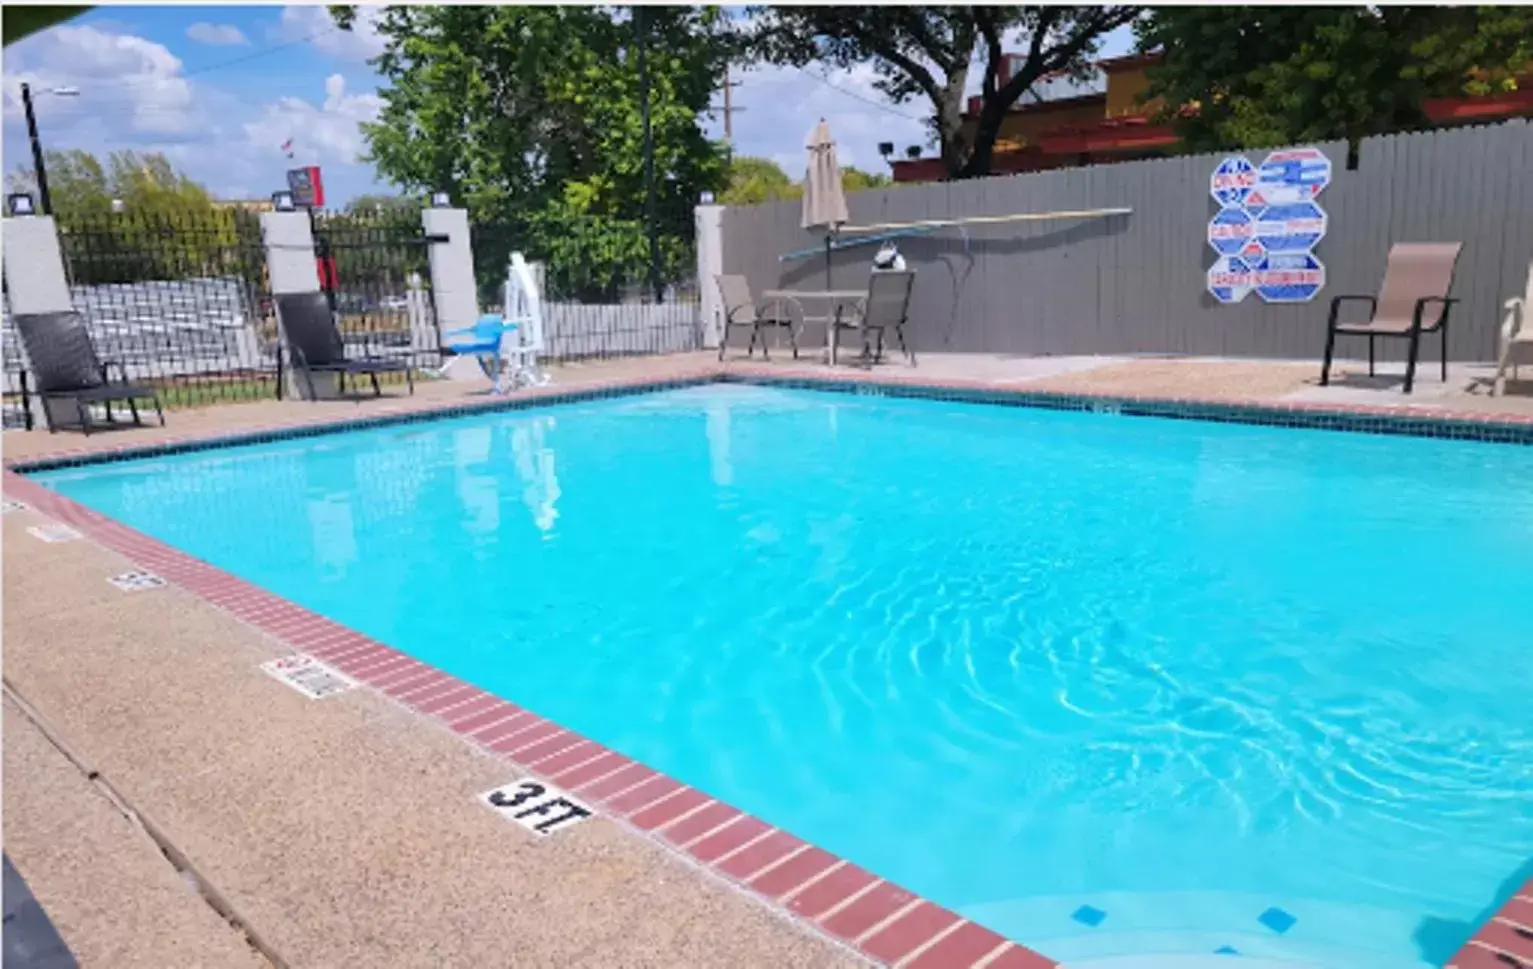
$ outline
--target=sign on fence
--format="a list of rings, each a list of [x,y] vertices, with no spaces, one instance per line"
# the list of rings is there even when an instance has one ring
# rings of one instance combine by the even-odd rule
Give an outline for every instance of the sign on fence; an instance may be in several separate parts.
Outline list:
[[[1312,252],[1327,232],[1328,220],[1317,198],[1332,179],[1331,161],[1319,149],[1308,147],[1270,152],[1258,167],[1242,155],[1223,158],[1210,177],[1210,194],[1221,207],[1208,224],[1207,241],[1219,256],[1207,274],[1207,289],[1220,303],[1236,304],[1254,291],[1266,302],[1303,302],[1313,299],[1325,283],[1325,266]]]

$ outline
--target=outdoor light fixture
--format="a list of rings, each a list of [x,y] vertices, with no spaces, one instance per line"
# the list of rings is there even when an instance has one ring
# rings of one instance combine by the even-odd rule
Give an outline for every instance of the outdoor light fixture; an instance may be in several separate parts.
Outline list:
[[[295,211],[295,204],[293,192],[285,190],[280,190],[272,193],[272,201],[275,211],[282,212],[290,212]]]
[[[433,192],[430,199],[432,207],[443,208],[447,208],[451,206],[451,202],[449,194],[444,191]]]
[[[703,205],[712,205],[715,201],[715,196],[713,192],[709,191],[705,191],[700,194],[699,203]]]
[[[124,200],[117,198],[111,200],[110,206],[112,213],[121,213],[125,211],[126,206]]]
[[[7,205],[9,213],[13,216],[29,216],[35,214],[34,201],[30,193],[20,192],[22,193],[13,193],[7,196]]]

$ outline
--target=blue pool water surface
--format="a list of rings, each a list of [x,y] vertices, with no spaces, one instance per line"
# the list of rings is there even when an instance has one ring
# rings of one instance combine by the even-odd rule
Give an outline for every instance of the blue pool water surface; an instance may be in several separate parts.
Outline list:
[[[1355,969],[1440,965],[1533,857],[1533,448],[737,386],[715,385],[44,473],[46,484],[104,513],[663,770],[1072,966],[1302,965]]]

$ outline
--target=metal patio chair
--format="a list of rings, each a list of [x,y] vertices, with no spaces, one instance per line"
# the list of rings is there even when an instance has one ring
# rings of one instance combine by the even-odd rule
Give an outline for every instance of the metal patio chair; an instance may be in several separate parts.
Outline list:
[[[275,297],[278,320],[288,348],[291,365],[299,372],[311,400],[316,399],[313,374],[335,374],[338,382],[337,390],[344,393],[346,376],[369,376],[376,397],[382,395],[378,375],[389,373],[403,373],[411,395],[414,391],[412,364],[407,358],[375,356],[351,358],[346,357],[345,345],[326,295],[317,291],[279,295]]]
[[[720,274],[716,278],[724,308],[723,331],[720,336],[719,361],[724,360],[730,330],[734,327],[750,327],[751,336],[747,351],[748,358],[753,354],[758,334],[761,338],[764,358],[769,359],[764,329],[787,329],[794,359],[799,357],[797,338],[790,316],[779,316],[776,310],[768,312],[765,304],[757,304],[752,297],[748,282],[744,276]]]
[[[1403,392],[1409,394],[1412,390],[1422,332],[1441,331],[1441,375],[1443,382],[1447,380],[1446,349],[1450,308],[1458,299],[1449,296],[1457,260],[1463,243],[1400,243],[1391,247],[1382,288],[1377,296],[1345,294],[1334,297],[1329,312],[1326,343],[1320,385],[1328,385],[1336,335],[1367,335],[1369,351],[1369,376],[1375,374],[1375,339],[1379,337],[1409,339],[1409,345]],[[1340,307],[1346,301],[1367,301],[1370,305],[1370,317],[1365,323],[1342,323],[1338,321]]]
[[[914,271],[902,270],[878,270],[871,274],[867,295],[848,318],[839,320],[835,324],[839,329],[859,332],[864,340],[863,358],[875,364],[882,360],[884,336],[885,330],[893,330],[902,352],[906,354],[911,366],[917,366],[916,356],[905,339],[904,328],[907,322],[915,275]],[[874,340],[870,347],[870,334]]]
[[[165,423],[158,390],[150,385],[131,381],[121,361],[100,359],[83,317],[72,311],[15,315],[15,324],[27,358],[31,375],[50,433],[54,433],[61,427],[77,427],[87,435],[95,428],[121,426],[112,418],[112,403],[127,403],[134,427],[143,425],[137,401],[152,401],[161,426]],[[53,407],[61,403],[73,404],[74,422],[60,422]],[[98,404],[104,408],[105,423],[93,421],[92,407]],[[115,365],[121,379],[113,379],[109,371]]]

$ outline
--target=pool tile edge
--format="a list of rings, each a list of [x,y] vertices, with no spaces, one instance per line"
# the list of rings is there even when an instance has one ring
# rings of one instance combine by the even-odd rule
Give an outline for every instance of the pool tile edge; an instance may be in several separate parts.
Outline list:
[[[1047,969],[1058,964],[1004,937],[859,868],[853,864],[578,733],[487,692],[86,507],[7,467],[0,472],[5,497],[25,502],[34,512],[73,527],[87,540],[119,554],[275,640],[285,648],[311,655],[487,754],[507,762],[519,772],[570,790],[629,832],[750,897],[779,916],[875,965],[894,967],[922,959],[957,928],[992,943],[979,958],[942,969],[980,969],[1001,955],[1026,954],[1025,966]],[[896,914],[859,933],[839,932],[829,923],[879,887],[913,901]],[[839,878],[830,897],[816,896],[819,913],[810,916],[793,905],[838,872],[849,870],[857,876],[849,883]],[[915,908],[940,912],[944,917],[891,932]],[[753,836],[721,853],[710,849],[735,830]],[[461,699],[445,706],[434,705],[456,693]]]
[[[932,379],[913,372],[907,376],[884,372],[810,370],[747,363],[682,368],[670,374],[602,380],[574,386],[552,385],[501,396],[426,401],[409,398],[389,398],[384,411],[343,418],[329,414],[230,433],[175,436],[159,440],[128,444],[82,440],[82,446],[19,459],[0,458],[0,466],[24,473],[404,424],[721,383],[812,389],[850,393],[928,398],[1060,410],[1081,410],[1143,416],[1533,445],[1533,416],[1393,405],[1339,404],[1247,398],[1178,397],[1082,391],[1068,392],[999,385],[982,380]]]

